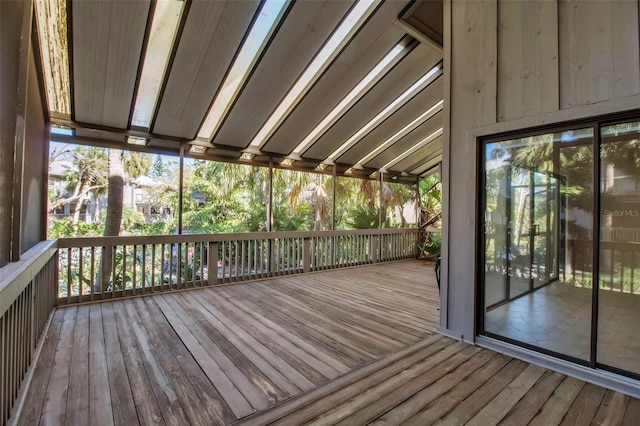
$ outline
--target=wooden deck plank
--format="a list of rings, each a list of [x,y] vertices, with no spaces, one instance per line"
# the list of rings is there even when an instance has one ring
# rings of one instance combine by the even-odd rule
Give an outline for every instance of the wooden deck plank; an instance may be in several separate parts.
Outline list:
[[[199,328],[206,332],[207,337],[216,342],[227,355],[236,362],[239,367],[246,367],[248,374],[252,372],[257,377],[251,377],[251,381],[255,383],[265,394],[272,395],[276,401],[283,399],[287,396],[297,394],[301,389],[294,384],[264,359],[258,355],[252,348],[244,343],[221,322],[206,309],[199,309],[203,305],[189,303],[188,296],[183,294],[173,299],[182,311],[183,315],[183,321],[190,319],[194,320],[193,328]]]
[[[299,335],[306,336],[319,344],[327,346],[338,359],[343,363],[351,368],[380,357],[367,348],[354,342],[347,334],[344,330],[334,330],[335,326],[328,328],[321,324],[311,321],[306,320],[306,313],[284,302],[270,299],[259,299],[251,297],[250,300],[257,304],[261,305],[264,314],[270,319],[286,325],[292,331]]]
[[[64,310],[64,317],[60,332],[59,340],[57,345],[51,372],[51,377],[48,385],[41,417],[41,423],[45,424],[64,424],[66,416],[66,405],[69,383],[69,374],[71,366],[71,358],[68,353],[73,344],[74,334],[76,323],[77,307],[71,307]]]
[[[346,426],[356,424],[366,424],[372,421],[409,398],[419,391],[432,384],[460,366],[482,350],[478,347],[467,347],[462,350],[439,361],[435,355],[429,360],[437,363],[412,379],[401,378],[400,387],[390,390],[391,380],[387,380],[385,383],[367,391],[361,403],[356,397],[349,401],[349,411],[359,410],[339,421],[338,425]],[[357,409],[368,402],[367,406]]]
[[[203,302],[193,294],[181,295],[201,312],[210,314],[208,320],[218,326],[221,332],[226,332],[225,329],[236,337],[240,343],[235,346],[240,347],[244,347],[256,353],[258,357],[274,367],[280,373],[302,390],[307,390],[313,388],[315,384],[271,350],[263,343],[247,332],[228,317],[219,311],[212,312],[209,305]],[[228,337],[231,342],[235,337]]]
[[[293,333],[267,318],[259,312],[254,311],[251,306],[241,302],[240,300],[226,299],[222,297],[217,297],[212,300],[214,304],[226,306],[229,309],[233,309],[243,311],[245,316],[255,318],[254,326],[267,334],[274,333],[273,338],[281,341],[281,344],[286,344],[290,351],[308,362],[312,366],[327,378],[331,378],[336,377],[342,373],[349,371],[348,367],[320,351],[315,347]],[[222,295],[226,293],[221,292]]]
[[[208,382],[200,379],[204,374],[185,347],[160,311],[155,302],[152,298],[138,298],[132,300],[149,339],[161,355],[161,363],[160,367],[165,373],[190,424],[195,425],[205,425],[218,424],[219,416],[212,409],[207,398],[202,399],[206,394],[206,384],[212,385]]]
[[[584,382],[571,377],[566,377],[554,391],[552,395],[545,403],[541,409],[531,421],[531,426],[545,426],[555,424],[559,424],[573,402],[584,385]]]
[[[107,314],[105,324],[115,325],[114,330],[107,335],[112,337],[117,329],[118,342],[110,340],[111,344],[108,359],[113,367],[117,369],[117,343],[120,347],[122,359],[125,369],[116,373],[111,369],[114,379],[120,376],[121,380],[126,376],[128,380],[138,421],[143,424],[154,424],[161,425],[165,424],[152,384],[146,370],[139,346],[132,331],[129,326],[123,302],[104,303],[103,312]],[[125,407],[118,407],[115,411],[116,422],[121,416],[126,421],[130,416],[124,413],[120,414],[119,410]],[[112,312],[114,321],[109,321]],[[132,418],[132,423],[124,424],[135,424]],[[114,397],[113,402],[117,401]]]
[[[344,309],[348,309],[372,320],[383,323],[393,328],[414,336],[419,337],[424,334],[424,322],[417,326],[404,322],[382,310],[373,311],[369,308],[355,302],[349,298],[339,297],[332,292],[328,292],[316,285],[310,286],[308,285],[301,288],[306,292],[333,304],[335,306],[340,306]],[[313,278],[308,281],[316,283],[320,280]],[[408,297],[415,297],[415,295],[411,295]]]
[[[409,261],[298,275],[290,275],[259,281],[66,308],[57,311],[42,352],[46,354],[34,368],[43,375],[33,379],[39,385],[29,391],[25,413],[20,423],[181,424],[295,425],[307,422],[322,424],[455,424],[476,423],[533,424],[638,424],[639,401],[484,349],[433,334],[438,309],[437,290],[429,275],[433,268],[419,262]],[[84,390],[84,401],[73,400]],[[95,400],[99,394],[108,394],[108,398]]]
[[[312,306],[297,302],[296,298],[287,296],[283,294],[277,299],[279,304],[289,306],[296,311],[296,317],[304,321],[303,322],[316,324],[328,333],[334,336],[337,334],[349,335],[349,339],[353,341],[359,346],[367,348],[377,357],[399,348],[402,344],[398,342],[394,342],[375,335],[371,331],[352,323],[351,325],[343,321],[337,320],[335,316],[328,310],[321,313],[323,311],[315,310]],[[320,349],[330,357],[335,357],[335,351],[331,348],[324,345]],[[253,299],[248,300],[244,300],[255,308],[256,304]],[[344,330],[348,330],[347,334]]]
[[[111,396],[105,346],[105,338],[103,328],[103,320],[101,308],[99,304],[89,305],[89,361],[88,368],[90,369],[89,378],[89,424],[93,424],[114,425]]]
[[[538,413],[541,408],[563,380],[564,376],[556,372],[546,371],[531,389],[531,391],[526,393],[503,420],[500,424],[516,426],[530,423],[534,416]]]
[[[316,306],[322,311],[326,308],[337,309],[343,312],[346,308],[350,316],[346,317],[356,323],[371,325],[379,329],[381,334],[398,339],[403,342],[413,341],[418,337],[423,334],[423,330],[418,330],[403,326],[399,321],[393,321],[379,315],[381,311],[369,309],[363,306],[351,303],[345,303],[345,298],[333,297],[332,293],[318,290],[318,287],[313,287],[296,285],[286,280],[283,284],[284,288],[291,290],[296,290],[299,295],[303,297],[297,300],[305,300],[308,304]]]
[[[637,426],[640,418],[640,399],[630,399],[625,411],[623,419],[621,423],[622,426]]]
[[[267,397],[259,391],[257,387],[251,383],[240,367],[221,350],[216,341],[208,336],[197,324],[190,320],[190,316],[183,311],[179,303],[170,304],[161,296],[155,296],[155,301],[161,308],[165,316],[179,336],[182,341],[200,365],[204,367],[204,372],[212,383],[216,386],[217,390],[229,406],[236,417],[241,417],[267,405],[268,401]]]
[[[251,426],[262,425],[280,421],[285,417],[297,412],[319,400],[327,398],[336,392],[340,391],[364,378],[377,374],[387,374],[379,372],[394,364],[401,369],[423,356],[423,350],[441,340],[446,341],[438,347],[442,348],[451,342],[440,335],[433,335],[375,362],[369,364],[348,374],[330,382],[323,386],[292,399],[285,404],[275,406],[256,415],[240,420],[236,425]],[[434,353],[438,350],[429,349],[430,353]]]
[[[481,386],[477,388],[465,399],[461,402],[451,411],[442,418],[442,425],[454,425],[465,424],[470,420],[491,401],[510,383],[525,370],[527,364],[518,360],[513,360]]]
[[[384,425],[399,424],[409,419],[420,411],[429,404],[444,394],[493,359],[497,354],[487,350],[481,350],[474,356],[459,367],[415,394],[410,396],[398,404],[383,415],[379,417],[371,423],[377,425]]]
[[[162,363],[170,358],[156,340],[152,345],[146,331],[143,327],[142,322],[136,311],[133,300],[127,300],[122,302],[122,310],[120,313],[127,317],[123,322],[125,328],[130,328],[132,335],[135,339],[134,345],[137,347],[154,394],[164,422],[168,424],[184,424],[188,423],[187,417],[180,403],[167,374],[162,367]]]
[[[342,307],[338,306],[334,303],[310,294],[306,289],[299,286],[293,286],[285,282],[283,285],[289,291],[283,295],[288,299],[294,297],[298,303],[302,303],[315,308],[316,312],[321,312],[324,317],[332,320],[341,325],[345,325],[350,329],[359,330],[363,335],[387,345],[393,342],[394,346],[400,346],[416,340],[416,337],[401,330],[388,325],[382,322],[371,319],[363,315],[359,315],[356,310],[346,310]],[[371,310],[369,312],[373,313],[375,311]]]
[[[537,382],[544,373],[544,368],[533,365],[528,365],[523,372],[510,383],[490,402],[481,409],[467,424],[471,426],[482,426],[493,422],[498,423]]]
[[[606,390],[593,384],[587,383],[581,390],[576,399],[562,420],[561,425],[571,425],[590,424],[605,394]]]
[[[26,405],[19,422],[20,425],[35,424],[39,423],[45,400],[46,391],[52,374],[56,350],[65,314],[65,310],[57,309],[53,313],[48,332],[43,343],[42,350],[40,356],[40,361],[35,368],[32,382],[26,399],[35,403]]]
[[[628,396],[611,390],[607,390],[600,406],[593,419],[593,423],[597,425],[618,425],[622,423],[629,400]],[[638,422],[640,423],[640,418],[637,418]]]
[[[468,377],[428,405],[427,407],[414,415],[402,424],[413,425],[419,425],[430,424],[441,418],[464,400],[506,366],[512,360],[504,355],[498,355],[485,366]]]
[[[109,373],[109,387],[113,416],[114,425],[126,425],[138,422],[134,397],[131,387],[130,380],[127,374],[126,366],[123,354],[123,349],[120,343],[119,334],[112,304],[94,305],[101,308],[102,321],[104,332],[107,369]]]
[[[303,408],[284,419],[280,419],[278,423],[284,425],[295,425],[303,423],[322,415],[353,397],[369,389],[376,384],[391,378],[397,374],[413,365],[428,356],[440,353],[447,348],[456,344],[450,339],[444,338],[435,341],[431,344],[423,349],[382,369],[356,382],[350,384],[332,394],[327,396],[317,403],[312,404]],[[455,351],[459,348],[455,347],[451,350]]]
[[[77,307],[78,309],[74,331],[73,344],[71,355],[71,367],[69,377],[69,385],[66,404],[66,408],[67,414],[65,420],[65,424],[77,425],[89,423],[89,361],[88,357],[89,353],[89,306],[85,305]]]
[[[241,312],[232,305],[212,303],[208,293],[204,292],[202,297],[211,308],[216,311],[216,316],[219,312],[227,317],[247,334],[252,336],[281,358],[294,369],[298,371],[315,385],[325,382],[327,378],[305,359],[305,353],[298,351],[285,339],[280,339],[276,333],[268,329],[260,326],[260,321]]]

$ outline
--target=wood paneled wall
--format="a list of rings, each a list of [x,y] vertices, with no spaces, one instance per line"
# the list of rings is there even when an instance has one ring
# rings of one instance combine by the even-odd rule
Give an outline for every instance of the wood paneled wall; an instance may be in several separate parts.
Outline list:
[[[443,165],[445,218],[443,233],[443,277],[441,320],[441,332],[471,341],[475,333],[475,311],[477,234],[478,164],[482,157],[478,149],[478,137],[621,111],[640,108],[640,63],[639,0],[608,1],[604,0],[586,1],[560,0],[536,1],[486,0],[444,0],[445,123]]]

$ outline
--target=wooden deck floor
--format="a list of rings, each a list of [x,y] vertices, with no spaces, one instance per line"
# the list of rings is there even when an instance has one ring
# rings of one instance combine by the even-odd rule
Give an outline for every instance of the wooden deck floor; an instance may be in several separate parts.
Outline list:
[[[565,376],[492,351],[435,335],[342,377],[312,391],[237,422],[238,426],[275,424],[279,425],[417,425],[533,425],[544,426],[559,425],[621,425],[636,426],[640,424],[640,400]]]
[[[438,292],[431,266],[415,260],[277,278],[263,281],[59,309],[54,314],[20,419],[20,424],[191,424],[198,425],[227,424],[314,389],[321,385],[431,336],[438,317]]]

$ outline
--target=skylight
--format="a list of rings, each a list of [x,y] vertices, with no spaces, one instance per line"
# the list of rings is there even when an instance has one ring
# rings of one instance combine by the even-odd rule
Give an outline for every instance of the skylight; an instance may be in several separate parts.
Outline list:
[[[260,148],[266,143],[268,139],[291,111],[294,105],[300,100],[331,62],[377,7],[378,3],[374,0],[359,0],[344,19],[290,90],[251,142],[249,146]]]
[[[73,136],[75,131],[71,128],[63,126],[56,125],[52,125],[50,129],[50,133],[53,135]]]
[[[405,136],[440,111],[443,106],[443,100],[440,101],[406,125],[401,129],[364,157],[356,163],[360,165],[363,165],[377,155],[382,151]]]
[[[301,154],[324,133],[353,105],[372,87],[377,83],[382,76],[396,64],[401,53],[405,50],[405,46],[399,42],[351,91],[304,139],[293,151],[294,154]]]
[[[436,66],[418,80],[404,92],[353,135],[329,156],[325,161],[332,162],[354,145],[361,139],[369,133],[376,127],[390,116],[407,102],[416,94],[431,83],[442,74],[440,66]]]
[[[203,154],[206,153],[207,149],[207,147],[198,145],[191,145],[189,151],[191,153],[199,154]]]
[[[254,65],[285,11],[288,0],[267,0],[260,11],[258,18],[253,25],[249,34],[242,46],[209,111],[197,137],[205,138],[210,141],[216,133]]]
[[[404,159],[437,138],[443,134],[443,128],[441,128],[436,131],[417,143],[415,145],[396,157],[392,160],[383,166],[382,169],[387,169],[391,167]]]
[[[35,5],[43,68],[49,111],[69,115],[71,110],[70,101],[69,62],[67,48],[67,20],[66,1],[36,0]]]
[[[158,0],[154,10],[149,40],[144,59],[132,120],[132,125],[149,129],[155,107],[180,21],[185,2],[178,0]]]
[[[128,136],[127,139],[127,143],[133,145],[146,146],[148,142],[149,141],[145,138],[132,136]]]

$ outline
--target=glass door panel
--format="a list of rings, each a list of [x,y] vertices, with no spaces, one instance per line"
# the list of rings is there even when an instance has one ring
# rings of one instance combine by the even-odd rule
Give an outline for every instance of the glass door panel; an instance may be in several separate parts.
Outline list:
[[[495,337],[586,361],[590,360],[591,265],[593,186],[593,129],[587,128],[496,142],[485,143],[484,198],[485,239],[483,320],[484,332]]]
[[[618,369],[640,374],[640,276],[640,122],[631,122],[601,128],[600,171],[600,252],[598,290],[598,323],[597,362]]]

